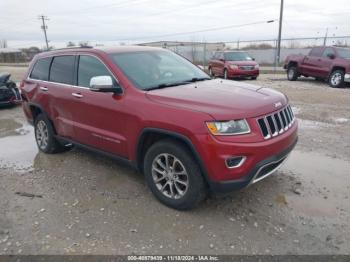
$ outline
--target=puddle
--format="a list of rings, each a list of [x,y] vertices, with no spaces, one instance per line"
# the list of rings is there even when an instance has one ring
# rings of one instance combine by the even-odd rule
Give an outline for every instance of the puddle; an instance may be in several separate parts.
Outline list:
[[[286,197],[288,206],[308,216],[329,217],[336,217],[341,209],[350,210],[350,203],[349,199],[350,195],[350,162],[316,153],[310,152],[293,151],[283,168],[292,172],[295,173],[302,183],[302,188],[301,195],[296,195],[292,193]]]
[[[12,135],[17,135],[16,129],[19,129],[22,125],[14,120],[12,119],[0,119],[0,138]]]
[[[0,137],[0,167],[13,168],[18,171],[32,168],[34,159],[38,152],[34,137],[34,132],[32,127],[26,123],[22,125],[16,122],[20,128],[15,129],[10,131],[10,135],[4,137]],[[3,126],[0,127],[5,129]]]

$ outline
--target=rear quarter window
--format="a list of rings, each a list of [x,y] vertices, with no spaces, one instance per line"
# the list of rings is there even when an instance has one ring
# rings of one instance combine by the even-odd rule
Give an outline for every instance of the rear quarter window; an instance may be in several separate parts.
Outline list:
[[[41,80],[48,81],[49,77],[49,70],[52,59],[53,58],[50,57],[46,58],[37,59],[39,60],[36,62],[30,75],[30,78],[38,80]]]
[[[53,82],[67,84],[73,85],[74,71],[75,56],[71,55],[67,56],[57,56],[53,59],[50,72],[50,78],[49,80]]]

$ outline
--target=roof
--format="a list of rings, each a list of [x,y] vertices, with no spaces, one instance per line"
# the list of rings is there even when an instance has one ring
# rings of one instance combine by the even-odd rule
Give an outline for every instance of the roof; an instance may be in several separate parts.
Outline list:
[[[43,57],[58,54],[63,54],[69,52],[81,52],[98,53],[102,52],[107,53],[118,53],[131,52],[159,50],[165,50],[161,48],[152,47],[140,46],[122,46],[108,47],[102,46],[100,47],[82,47],[64,48],[40,53],[38,56]]]

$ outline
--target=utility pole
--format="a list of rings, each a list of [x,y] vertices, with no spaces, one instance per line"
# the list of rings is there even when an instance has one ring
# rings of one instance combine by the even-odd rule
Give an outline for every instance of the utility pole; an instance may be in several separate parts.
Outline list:
[[[49,20],[46,16],[42,15],[41,15],[37,18],[42,21],[42,25],[41,28],[44,32],[45,39],[46,45],[47,50],[49,50],[48,40],[47,37],[47,33],[46,31],[48,28],[45,23],[45,21]]]
[[[278,38],[277,49],[276,66],[278,65],[280,61],[281,45],[282,26],[283,16],[284,0],[281,0],[280,10],[279,25]]]
[[[325,34],[323,46],[327,46],[326,45],[328,34],[328,28],[326,28],[326,33]]]

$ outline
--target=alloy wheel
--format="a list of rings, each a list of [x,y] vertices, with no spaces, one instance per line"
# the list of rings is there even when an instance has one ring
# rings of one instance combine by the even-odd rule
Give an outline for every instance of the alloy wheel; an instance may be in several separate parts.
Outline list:
[[[334,73],[331,77],[331,84],[335,86],[337,86],[341,83],[342,79],[342,75],[339,73]]]
[[[37,123],[35,133],[36,131],[36,137],[37,143],[40,149],[45,150],[48,144],[49,135],[48,130],[46,123],[42,120],[41,120]]]
[[[293,78],[294,74],[294,69],[289,69],[288,72],[288,78],[291,79]]]
[[[152,175],[153,181],[160,192],[165,196],[172,199],[179,199],[183,197],[186,193],[188,189],[189,185],[189,178],[186,170],[184,165],[178,158],[173,155],[164,153],[157,155],[153,161],[152,166]]]

